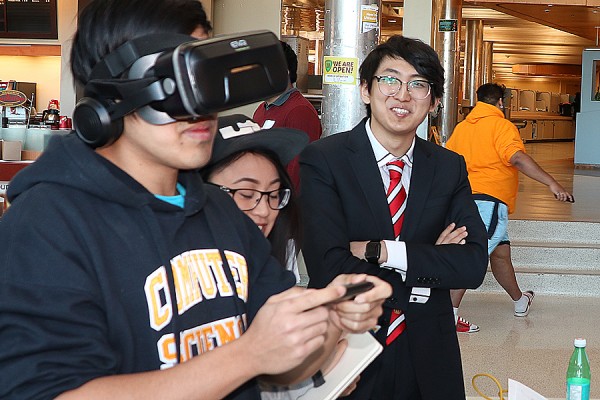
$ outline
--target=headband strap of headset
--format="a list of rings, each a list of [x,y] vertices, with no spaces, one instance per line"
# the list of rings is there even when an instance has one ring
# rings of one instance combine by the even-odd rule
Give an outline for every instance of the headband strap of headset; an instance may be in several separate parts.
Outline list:
[[[140,58],[147,55],[174,49],[180,44],[196,40],[192,37],[188,35],[175,33],[171,34],[160,33],[162,34],[152,34],[129,40],[107,55],[94,66],[90,75],[90,80],[101,79],[107,79],[120,77],[132,64]]]
[[[172,94],[174,89],[170,90],[164,86],[164,82],[155,78],[143,78],[145,79],[127,80],[103,80],[91,81],[86,85],[85,96],[93,95],[99,93],[103,93],[102,97],[109,97],[121,99],[123,100],[109,103],[108,111],[112,120],[120,118],[154,101],[160,101],[165,99]]]

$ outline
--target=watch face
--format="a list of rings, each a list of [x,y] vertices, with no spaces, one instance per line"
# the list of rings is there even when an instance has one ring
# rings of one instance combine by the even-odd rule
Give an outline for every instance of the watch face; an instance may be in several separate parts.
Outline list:
[[[380,255],[380,251],[381,247],[380,242],[379,242],[372,241],[367,243],[365,253],[365,259],[369,262],[378,264],[378,262]]]

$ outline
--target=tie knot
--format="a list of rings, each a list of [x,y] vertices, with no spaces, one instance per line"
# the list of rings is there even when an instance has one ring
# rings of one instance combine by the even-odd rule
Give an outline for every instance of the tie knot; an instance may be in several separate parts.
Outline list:
[[[395,160],[386,164],[388,167],[389,172],[391,177],[394,176],[399,176],[402,174],[403,168],[405,164],[402,160]]]

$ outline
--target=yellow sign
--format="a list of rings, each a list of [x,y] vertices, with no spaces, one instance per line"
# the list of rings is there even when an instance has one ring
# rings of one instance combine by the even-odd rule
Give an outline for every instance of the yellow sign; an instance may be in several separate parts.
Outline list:
[[[364,8],[360,11],[362,11],[362,21],[365,22],[377,23],[377,18],[378,14],[377,13],[377,9],[370,9]]]
[[[359,63],[358,58],[349,58],[329,56],[324,56],[323,84],[340,84],[357,85],[357,75]]]
[[[379,10],[377,4],[371,5],[361,5],[361,33],[365,33],[378,28],[379,27],[378,20],[378,12]]]

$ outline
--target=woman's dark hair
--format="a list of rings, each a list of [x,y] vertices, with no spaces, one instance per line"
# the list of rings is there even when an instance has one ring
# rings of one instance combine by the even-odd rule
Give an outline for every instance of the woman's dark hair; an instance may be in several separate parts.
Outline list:
[[[92,69],[99,61],[126,41],[142,36],[155,33],[171,33],[190,34],[199,27],[203,27],[207,32],[212,29],[201,3],[197,0],[93,0],[80,13],[71,51],[71,69],[76,83],[84,85],[88,82]]]
[[[422,76],[431,83],[431,104],[434,104],[435,100],[442,97],[444,92],[444,70],[441,64],[438,56],[434,49],[420,40],[409,38],[399,35],[395,35],[390,37],[387,41],[379,45],[372,51],[367,56],[359,68],[361,83],[366,83],[369,92],[371,93],[374,76],[382,61],[386,58],[401,58],[414,67],[418,74]],[[366,104],[368,117],[370,117],[371,113],[370,106]]]
[[[274,152],[265,149],[256,148],[241,151],[230,155],[214,164],[202,169],[201,172],[203,179],[207,182],[211,182],[211,177],[215,174],[223,170],[246,154],[253,154],[261,156],[270,161],[275,167],[278,173],[281,183],[282,188],[287,188],[291,190],[291,195],[287,206],[280,210],[275,222],[272,230],[267,238],[272,246],[271,254],[285,267],[287,264],[287,253],[289,241],[293,239],[295,246],[295,251],[298,252],[301,247],[302,243],[299,206],[297,202],[296,195],[289,175],[277,156]]]

